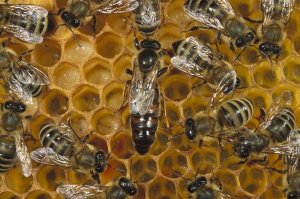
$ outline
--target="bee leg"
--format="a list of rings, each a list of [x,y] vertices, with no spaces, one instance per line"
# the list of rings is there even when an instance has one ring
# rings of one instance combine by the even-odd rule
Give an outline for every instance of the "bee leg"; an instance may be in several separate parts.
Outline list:
[[[95,180],[97,184],[101,184],[99,174],[97,173],[93,173],[95,172],[91,170],[90,172],[91,174],[93,179]]]
[[[201,29],[211,29],[211,28],[204,26],[193,26],[193,27],[186,31],[183,32],[188,32],[195,31]]]
[[[243,160],[242,160],[237,163],[238,165],[247,163],[248,159],[247,158]]]
[[[167,72],[169,68],[168,67],[164,67],[158,71],[158,73],[157,77],[159,77],[166,73]]]
[[[192,86],[192,89],[196,89],[194,88],[199,87],[207,83],[205,79],[204,81],[199,84],[198,84],[194,86]]]
[[[243,17],[243,19],[251,23],[261,23],[264,21],[260,20],[255,20],[247,17]]]
[[[131,80],[128,80],[125,85],[125,88],[123,93],[123,97],[120,107],[117,111],[114,112],[117,113],[121,110],[122,110],[122,109],[125,105],[127,101],[129,92],[130,84],[131,84]],[[129,68],[128,70],[130,70]]]
[[[96,22],[97,18],[96,20],[96,15],[91,16],[94,18],[92,18],[93,22],[91,27],[93,34],[94,38],[96,35],[96,28],[97,20]]]
[[[264,163],[266,161],[267,157],[268,156],[264,156],[264,158],[262,159],[253,159],[249,161],[250,166],[251,165],[259,163]]]
[[[19,60],[23,60],[23,56],[24,57],[32,53],[33,49],[29,49],[31,50],[23,51],[21,52],[18,58]]]
[[[280,170],[275,168],[265,167],[266,169],[276,172],[280,174],[286,174],[287,173],[287,169],[285,170]]]
[[[95,130],[91,130],[88,134],[83,137],[82,142],[84,143],[88,142],[87,141],[90,137],[94,131]]]
[[[234,53],[235,51],[235,50],[234,46],[232,42],[230,42],[230,48]]]

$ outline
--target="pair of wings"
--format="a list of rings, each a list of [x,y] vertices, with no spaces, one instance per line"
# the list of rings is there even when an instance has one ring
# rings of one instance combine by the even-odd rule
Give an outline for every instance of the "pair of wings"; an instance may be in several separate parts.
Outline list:
[[[74,163],[68,156],[63,156],[56,153],[52,148],[48,147],[42,147],[44,148],[39,148],[33,151],[32,151],[30,155],[33,160],[42,164],[46,164],[56,166],[67,167],[78,168],[79,166]],[[61,122],[57,128],[59,131],[63,133],[64,139],[66,139],[70,141],[74,146],[75,147],[79,147],[79,150],[84,150],[82,149],[88,148],[87,147],[73,130],[66,122]]]
[[[99,193],[101,193],[107,190],[108,187],[107,186],[95,185],[82,185],[68,184],[66,185],[59,185],[61,186],[57,187],[56,192],[62,195],[67,199],[86,199],[90,197],[94,196]]]
[[[264,26],[273,20],[280,20],[284,23],[286,23],[289,19],[291,13],[293,9],[295,0],[262,0],[261,3],[261,7],[263,14],[263,26]],[[278,9],[281,8],[280,13],[278,13]]]
[[[33,85],[47,85],[51,82],[50,81],[47,75],[27,62],[21,61],[14,55],[7,52],[9,57],[13,62],[14,63],[10,66],[12,67],[10,72],[6,73],[7,72],[1,70],[0,75],[4,80],[6,83],[9,90],[9,92],[11,92],[18,97],[18,98],[27,103],[32,103],[32,93],[34,88]]]
[[[228,35],[224,26],[220,20],[218,18],[214,17],[200,9],[191,9],[191,8],[193,5],[194,0],[187,0],[184,6],[184,11],[192,18],[200,22],[208,27],[215,29],[220,32],[221,32],[226,35]],[[214,0],[214,1],[222,11],[226,12],[229,15],[236,16],[236,15],[232,7],[228,1],[226,0]],[[199,0],[201,1],[205,1],[206,0]],[[206,3],[210,2],[208,1],[206,1]],[[197,3],[200,4],[201,4],[201,2]]]
[[[156,82],[157,77],[159,69],[159,64],[152,69],[151,71],[146,74],[145,74],[141,71],[140,70],[137,64],[137,60],[135,60],[135,63],[134,68],[129,97],[129,103],[130,109],[132,114],[138,114],[143,115],[147,114],[150,108],[151,107],[155,96]]]
[[[48,16],[48,11],[45,9],[41,7],[32,5],[26,5],[20,4],[18,5],[0,5],[0,8],[1,12],[7,13],[10,15],[14,15],[18,17],[20,21],[24,21],[33,20],[31,16],[35,15],[35,19],[44,18]],[[39,35],[29,32],[24,28],[20,26],[12,24],[4,24],[0,26],[4,31],[11,34],[15,37],[19,39],[28,43],[39,43],[43,42],[43,36]]]
[[[201,59],[207,63],[212,66],[224,67],[228,67],[226,63],[222,61],[219,54],[207,45],[203,43],[194,37],[189,37],[184,41],[192,46],[189,50],[198,55]],[[207,78],[207,70],[194,61],[193,59],[187,58],[189,56],[183,56],[179,55],[171,58],[171,62],[173,66],[182,71],[190,75],[198,77],[204,80],[208,79]],[[236,83],[237,75],[234,70],[230,70],[230,72],[225,75],[216,87],[216,91],[215,91],[210,104],[213,105],[219,95],[223,95],[222,94],[225,89],[235,90],[234,89]]]
[[[139,2],[136,0],[105,0],[98,3],[94,3],[96,7],[96,8],[91,11],[91,15],[99,14],[104,13],[104,14],[119,13],[129,12],[134,10],[139,6]],[[92,1],[96,1],[94,0],[89,0]]]
[[[159,23],[160,19],[160,1],[158,0],[141,0],[138,9],[137,7],[137,11],[141,18],[139,22],[140,24],[145,25],[151,25]]]

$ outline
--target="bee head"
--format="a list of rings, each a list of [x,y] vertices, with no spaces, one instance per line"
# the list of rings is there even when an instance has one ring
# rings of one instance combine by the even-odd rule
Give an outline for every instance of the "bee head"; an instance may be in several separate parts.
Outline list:
[[[194,193],[199,187],[204,186],[207,184],[207,179],[205,177],[201,176],[202,177],[199,177],[194,181],[187,186],[187,189],[189,193]]]
[[[291,193],[290,191],[287,195],[287,199],[297,199],[298,198],[298,194],[297,191],[292,191]]]
[[[98,151],[95,156],[95,170],[97,173],[101,173],[105,170],[107,163],[107,156],[105,152],[103,151]]]
[[[236,155],[241,158],[245,158],[249,157],[251,151],[251,147],[248,142],[245,138],[243,138],[239,139],[235,144],[234,142],[233,148]]]
[[[119,185],[125,193],[131,196],[135,195],[137,192],[137,188],[135,187],[133,182],[124,177],[121,177],[119,180]]]
[[[70,12],[66,11],[64,11],[63,13],[62,11],[61,17],[64,22],[74,28],[78,28],[79,27],[81,23],[79,19],[76,16]]]
[[[269,42],[264,42],[259,45],[259,50],[265,54],[267,55],[272,54],[278,55],[280,52],[280,47],[276,44]]]
[[[16,113],[21,113],[25,112],[26,108],[26,105],[21,102],[10,101],[6,101],[4,105],[5,109],[8,110],[9,110]]]
[[[194,119],[190,118],[188,118],[185,122],[185,133],[188,139],[193,140],[196,136],[196,130],[195,123]]]

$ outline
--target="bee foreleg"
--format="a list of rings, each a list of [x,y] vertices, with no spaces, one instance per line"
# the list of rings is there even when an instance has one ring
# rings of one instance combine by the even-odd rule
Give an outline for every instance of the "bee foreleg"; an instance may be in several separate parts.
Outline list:
[[[99,174],[97,173],[93,173],[95,172],[91,170],[90,172],[91,174],[93,179],[95,180],[97,184],[101,184]]]

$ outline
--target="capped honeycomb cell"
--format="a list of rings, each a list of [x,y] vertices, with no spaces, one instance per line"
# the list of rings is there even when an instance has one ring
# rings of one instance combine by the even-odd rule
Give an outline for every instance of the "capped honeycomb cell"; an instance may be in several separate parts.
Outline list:
[[[182,75],[174,75],[167,77],[164,81],[164,82],[162,86],[162,91],[163,91],[165,96],[171,100],[174,101],[180,101],[186,98],[188,95],[190,91],[189,79],[186,77]]]
[[[37,63],[42,66],[49,67],[51,67],[58,63],[60,60],[62,55],[61,54],[61,47],[59,43],[57,41],[53,40],[49,40],[47,39],[41,44],[39,44],[35,45],[33,52],[33,55],[35,59],[36,63]]]
[[[113,114],[115,113],[107,109],[102,109],[94,113],[91,119],[91,123],[95,131],[101,133],[99,134],[105,135],[112,134],[116,132],[120,125],[119,120],[119,115]]]
[[[113,58],[121,52],[122,48],[122,41],[121,37],[111,32],[105,32],[107,33],[103,33],[97,37],[95,45],[96,45],[95,47],[98,54],[105,58]]]
[[[297,84],[299,84],[300,82],[300,61],[299,57],[294,56],[290,56],[290,57],[286,59],[283,63],[283,68],[284,74],[287,80],[291,81]]]
[[[0,197],[4,199],[19,199],[21,198],[11,192],[7,191],[3,191],[5,192],[0,193]]]
[[[118,33],[121,34],[125,34],[129,32],[131,25],[130,27],[131,22],[128,13],[124,13],[120,14],[116,14],[108,15],[106,21],[108,25],[113,31]]]
[[[278,65],[273,65],[269,63],[271,62],[262,62],[254,68],[254,74],[253,72],[254,80],[258,85],[259,85],[265,88],[271,88],[273,87],[280,81],[281,77],[280,73],[280,69]]]
[[[42,108],[40,109],[47,113],[54,116],[63,114],[68,110],[69,106],[69,100],[67,96],[61,91],[54,89],[53,90],[49,90],[46,95],[42,98],[40,107]]]
[[[105,107],[111,110],[116,111],[119,109],[122,104],[123,98],[123,94],[124,84],[117,82],[113,82],[103,88],[102,96],[103,102]]]
[[[252,167],[246,167],[242,169],[240,174],[239,175],[239,181],[242,189],[247,192],[251,194],[258,195],[264,192],[267,182],[267,176],[264,169],[255,167],[254,166]]]
[[[99,91],[95,88],[91,86],[87,85],[81,85],[81,86],[77,88],[73,95],[72,100],[73,104],[75,107],[77,109],[84,112],[87,112],[96,110],[96,109],[100,103]]]
[[[20,165],[19,165],[15,168],[13,168],[7,171],[5,177],[6,181],[5,182],[8,188],[13,191],[19,193],[25,193],[32,187],[33,183],[33,177],[32,175],[28,177],[23,176],[22,171],[20,167]]]
[[[75,66],[67,62],[66,62],[59,64],[55,69],[53,76],[54,80],[53,78],[55,84],[63,89],[68,90],[70,90],[75,87],[79,83],[80,77],[80,73],[79,69]]]
[[[189,160],[191,164],[191,168],[195,171],[198,171],[199,169],[199,173],[202,174],[210,173],[215,170],[218,166],[220,161],[219,153],[217,150],[203,146],[200,148],[195,150],[191,153],[189,155]]]
[[[133,149],[132,139],[129,133],[121,132],[117,132],[119,133],[115,133],[111,139],[110,144],[110,145],[112,148],[112,153],[116,155],[119,159],[127,159],[131,157],[134,153],[134,147]]]
[[[168,150],[160,157],[159,162],[159,166],[161,171],[164,176],[171,178],[177,178],[183,175],[186,171],[188,166],[187,163],[187,159],[185,155],[179,152],[172,150]]]
[[[127,68],[128,69],[132,69],[133,65],[133,60],[132,56],[125,54],[126,55],[122,55],[115,61],[114,66],[114,73],[119,80],[125,81],[131,79],[130,75],[129,75],[125,72]]]
[[[110,81],[112,75],[111,72],[111,65],[106,61],[99,58],[94,58],[90,60],[83,66],[83,71],[85,79],[89,82],[98,85],[104,85]]]
[[[89,40],[87,38],[80,35],[73,35],[66,43],[64,47],[64,54],[67,60],[72,63],[75,64],[86,62],[92,53],[93,49],[92,50],[93,47]]]
[[[131,172],[132,178],[134,181],[143,182],[147,182],[151,180],[156,176],[157,170],[157,166],[155,161],[151,156],[147,155],[137,158],[133,158]]]
[[[154,199],[169,199],[176,198],[176,188],[174,182],[169,180],[165,178],[160,176],[161,177],[158,177],[150,183],[147,195]]]
[[[26,197],[25,199],[51,199],[51,197],[47,192],[40,190],[37,190],[30,192]]]
[[[64,172],[64,168],[58,166],[52,167],[54,166],[42,165],[37,173],[37,180],[40,186],[48,190],[55,191],[58,186],[65,183],[66,179],[65,173]]]

